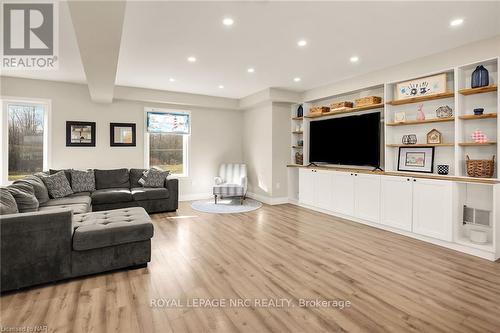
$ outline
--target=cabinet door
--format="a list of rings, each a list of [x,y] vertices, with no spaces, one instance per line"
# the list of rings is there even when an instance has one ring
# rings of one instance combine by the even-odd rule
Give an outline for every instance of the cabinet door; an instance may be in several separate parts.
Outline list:
[[[332,210],[339,213],[350,216],[354,216],[354,175],[350,173],[346,172],[332,172],[333,181],[332,192]]]
[[[452,241],[452,182],[439,180],[431,180],[413,179],[413,232],[423,235],[432,237],[443,240]]]
[[[402,177],[383,176],[381,179],[381,216],[380,223],[392,227],[408,231],[412,231],[412,178]]]
[[[333,180],[332,171],[318,170],[317,171],[314,176],[314,206],[324,209],[328,210],[332,210],[333,194]]]
[[[299,202],[303,204],[310,205],[314,205],[314,182],[315,170],[311,169],[299,169]]]
[[[354,181],[354,213],[356,217],[373,222],[379,223],[380,218],[380,181],[381,177],[379,175],[355,174]]]

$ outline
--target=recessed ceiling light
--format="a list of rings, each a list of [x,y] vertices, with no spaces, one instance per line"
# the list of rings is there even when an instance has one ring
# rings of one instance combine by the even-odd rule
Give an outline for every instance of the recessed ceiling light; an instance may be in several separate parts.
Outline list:
[[[299,47],[303,47],[307,45],[307,41],[305,40],[299,40],[297,43],[297,44]]]
[[[188,61],[193,63],[197,61],[196,57],[192,56],[191,56],[187,58]]]
[[[464,19],[460,18],[456,19],[455,19],[451,21],[450,22],[450,26],[452,26],[453,27],[462,25],[464,21]]]
[[[248,68],[247,71],[249,73],[254,73],[255,71],[255,69],[253,68]]]
[[[223,22],[224,25],[228,26],[232,26],[234,24],[234,20],[231,18],[228,17],[224,18],[222,22]]]
[[[218,88],[220,89],[224,89],[224,86],[223,85],[219,85]]]
[[[296,77],[292,80],[295,82],[300,82],[301,80],[301,78],[300,77]]]
[[[169,78],[169,82],[175,82],[175,79],[173,78]]]
[[[355,56],[353,56],[350,58],[350,62],[355,63],[359,61],[359,57]]]

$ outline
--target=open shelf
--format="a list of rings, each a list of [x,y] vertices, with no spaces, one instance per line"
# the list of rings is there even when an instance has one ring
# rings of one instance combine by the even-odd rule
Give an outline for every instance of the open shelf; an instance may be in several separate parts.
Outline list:
[[[436,118],[421,120],[410,120],[402,122],[398,122],[386,123],[387,126],[401,126],[410,125],[423,124],[430,123],[449,122],[454,121],[455,117],[449,117],[447,118]]]
[[[303,131],[295,131],[291,132],[294,134],[303,134]]]
[[[497,85],[492,85],[483,87],[475,88],[470,88],[460,89],[459,92],[460,94],[465,95],[470,95],[484,93],[497,91]]]
[[[385,104],[392,105],[400,105],[416,103],[426,101],[441,99],[454,97],[454,92],[444,92],[446,93],[433,94],[426,96],[421,96],[412,98],[397,100],[390,101]]]
[[[317,118],[335,115],[342,114],[357,112],[369,110],[374,109],[383,108],[385,104],[381,103],[377,104],[359,107],[349,108],[344,110],[332,111],[324,113],[307,115],[304,117],[309,118]]]
[[[460,119],[464,120],[483,119],[497,118],[497,113],[486,113],[488,114],[476,115],[467,115],[459,116]]]
[[[292,148],[297,149],[303,149],[303,146],[292,146]]]
[[[303,117],[292,117],[292,120],[303,120]]]
[[[490,142],[481,143],[471,142],[465,142],[459,143],[459,146],[489,146],[496,145],[497,143],[492,141]]]
[[[386,144],[387,147],[452,147],[455,145],[452,143],[443,143],[439,144]]]

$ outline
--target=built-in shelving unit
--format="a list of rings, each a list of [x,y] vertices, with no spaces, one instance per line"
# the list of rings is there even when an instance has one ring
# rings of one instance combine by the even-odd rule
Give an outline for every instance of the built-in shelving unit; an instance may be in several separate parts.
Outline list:
[[[424,96],[422,96],[411,98],[399,100],[394,100],[387,102],[386,103],[386,104],[391,105],[403,105],[408,104],[419,103],[427,101],[442,99],[453,97],[454,97],[454,92],[446,92],[444,93],[435,94]]]
[[[473,88],[469,88],[459,89],[459,93],[463,95],[469,95],[485,93],[489,92],[493,92],[497,91],[497,85],[493,84],[495,85],[490,85],[485,87]]]
[[[349,108],[342,110],[328,112],[324,113],[316,114],[310,114],[304,117],[309,118],[318,118],[330,116],[335,115],[345,114],[363,111],[377,109],[383,108],[384,104],[380,103],[382,104],[377,104],[359,107]]]
[[[422,120],[410,120],[402,122],[392,122],[386,123],[386,126],[404,126],[422,124],[446,122],[454,121],[456,119],[453,117],[450,117],[446,118],[434,118]]]

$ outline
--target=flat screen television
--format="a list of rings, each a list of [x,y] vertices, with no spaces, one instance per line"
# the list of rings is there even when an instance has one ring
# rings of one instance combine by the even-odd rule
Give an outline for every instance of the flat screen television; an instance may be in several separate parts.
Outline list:
[[[321,163],[343,165],[366,166],[380,167],[380,113],[373,113],[335,118],[324,120],[311,121],[309,135],[309,161],[313,163]]]

